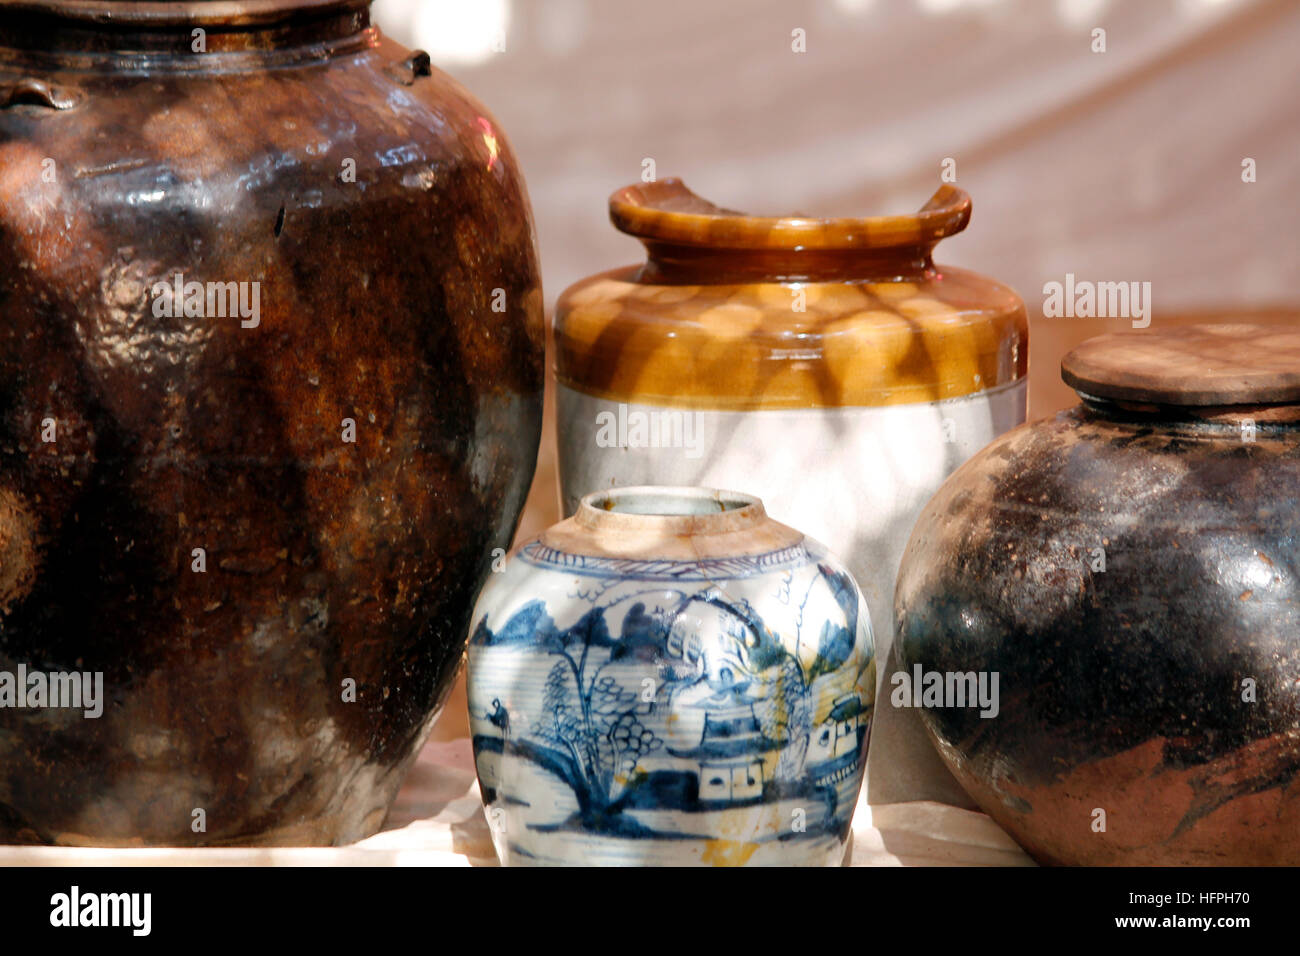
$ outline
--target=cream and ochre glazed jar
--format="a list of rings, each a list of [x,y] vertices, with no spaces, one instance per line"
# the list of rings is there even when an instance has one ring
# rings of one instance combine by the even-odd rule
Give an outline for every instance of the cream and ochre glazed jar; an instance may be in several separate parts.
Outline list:
[[[610,198],[614,226],[643,241],[648,261],[594,276],[572,286],[558,300],[555,322],[561,487],[564,512],[573,513],[582,495],[609,487],[646,484],[733,487],[762,497],[775,519],[805,530],[843,556],[864,590],[888,674],[895,574],[912,524],[926,501],[956,467],[998,435],[1025,420],[1027,325],[1023,303],[1011,288],[973,273],[932,263],[933,245],[967,226],[972,205],[966,193],[946,184],[914,215],[871,218],[758,218],[718,208],[671,179],[624,188]],[[874,803],[921,798],[968,802],[935,757],[914,715],[896,711],[879,714],[869,766],[869,792]]]

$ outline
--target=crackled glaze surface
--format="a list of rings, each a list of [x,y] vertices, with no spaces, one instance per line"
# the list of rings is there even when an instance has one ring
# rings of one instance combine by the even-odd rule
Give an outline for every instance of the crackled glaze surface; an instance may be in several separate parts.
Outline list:
[[[0,708],[0,840],[100,844],[343,843],[377,829],[461,659],[472,602],[495,547],[507,547],[533,471],[542,410],[541,298],[530,216],[516,162],[494,121],[456,82],[369,28],[365,2],[251,4],[4,3],[0,2],[0,594],[0,666],[103,672],[107,701],[100,719]],[[203,282],[260,282],[260,324],[244,328],[238,318],[157,315],[152,287],[178,274]],[[207,27],[207,53],[191,52],[191,18]],[[193,572],[193,548],[206,549],[206,572]],[[57,422],[57,442],[42,442],[44,419]],[[192,828],[194,808],[206,810],[206,832]],[[113,31],[90,22],[112,8]],[[344,418],[355,422],[355,442],[344,442]]]
[[[822,546],[767,518],[754,498],[668,489],[650,490],[679,517],[622,511],[647,497],[645,488],[587,498],[577,515],[522,548],[485,588],[476,609],[469,655],[468,693],[476,761],[489,824],[501,861],[512,864],[729,865],[837,865],[843,857],[862,777],[874,701],[875,667],[869,618],[853,579]],[[697,508],[723,501],[731,511]]]

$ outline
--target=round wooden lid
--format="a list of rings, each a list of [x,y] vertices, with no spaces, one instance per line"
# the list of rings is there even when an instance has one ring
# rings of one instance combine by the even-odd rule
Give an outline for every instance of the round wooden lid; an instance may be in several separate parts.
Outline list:
[[[1300,328],[1244,324],[1204,324],[1146,332],[1113,333],[1089,339],[1066,355],[1062,363],[1062,377],[1067,384],[1081,393],[1101,398],[1168,405],[1203,406],[1281,404],[1300,404]]]

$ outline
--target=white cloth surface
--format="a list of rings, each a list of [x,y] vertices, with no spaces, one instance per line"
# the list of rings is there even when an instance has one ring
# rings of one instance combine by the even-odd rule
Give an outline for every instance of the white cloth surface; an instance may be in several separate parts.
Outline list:
[[[384,831],[351,846],[339,848],[165,848],[119,849],[67,847],[0,847],[0,866],[157,866],[180,865],[231,866],[444,866],[497,865],[474,774],[468,739],[429,743],[422,752],[395,803]],[[986,815],[929,801],[871,807],[861,801],[854,816],[851,866],[952,865],[1033,865],[1029,859]]]

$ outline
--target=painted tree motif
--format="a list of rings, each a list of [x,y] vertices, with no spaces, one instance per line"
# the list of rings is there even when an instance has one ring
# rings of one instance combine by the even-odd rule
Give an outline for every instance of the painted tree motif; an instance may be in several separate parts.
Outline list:
[[[627,786],[641,757],[663,746],[663,742],[642,721],[638,712],[641,706],[636,692],[623,687],[612,676],[601,673],[614,657],[608,656],[589,674],[593,648],[613,649],[618,646],[609,634],[602,609],[593,609],[571,628],[551,634],[544,643],[549,652],[560,657],[548,674],[543,697],[543,717],[531,729],[538,738],[567,755],[572,764],[569,781],[578,794],[585,817],[604,814]]]

